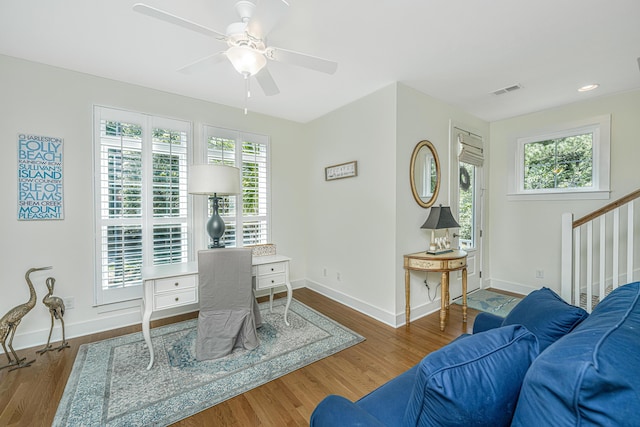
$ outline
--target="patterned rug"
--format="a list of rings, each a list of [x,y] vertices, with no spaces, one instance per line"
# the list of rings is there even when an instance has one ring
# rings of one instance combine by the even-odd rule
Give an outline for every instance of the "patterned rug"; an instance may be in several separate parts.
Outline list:
[[[225,358],[200,362],[195,359],[196,319],[151,329],[152,339],[155,351],[155,363],[151,370],[145,370],[150,358],[141,332],[81,346],[54,419],[53,426],[164,426],[178,421],[288,373],[363,341],[363,337],[299,302],[293,299],[287,316],[291,326],[284,325],[284,299],[276,299],[271,313],[267,302],[260,305],[263,325],[258,331],[261,345],[252,351],[237,350]]]
[[[511,296],[483,289],[480,289],[467,295],[467,306],[477,310],[494,314],[499,316],[504,317],[521,301],[521,298]],[[462,298],[458,298],[454,303],[462,305]]]

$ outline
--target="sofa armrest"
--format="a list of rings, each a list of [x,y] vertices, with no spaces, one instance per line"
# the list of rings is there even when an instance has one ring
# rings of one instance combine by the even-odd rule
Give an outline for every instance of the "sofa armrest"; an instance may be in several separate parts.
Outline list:
[[[481,312],[476,316],[473,327],[473,334],[481,332],[500,327],[504,320],[504,318],[493,314],[485,312]]]
[[[320,402],[313,412],[310,419],[310,427],[330,427],[339,426],[343,427],[368,426],[378,426],[383,427],[383,424],[377,419],[364,410],[356,404],[341,396],[335,395],[329,395]]]

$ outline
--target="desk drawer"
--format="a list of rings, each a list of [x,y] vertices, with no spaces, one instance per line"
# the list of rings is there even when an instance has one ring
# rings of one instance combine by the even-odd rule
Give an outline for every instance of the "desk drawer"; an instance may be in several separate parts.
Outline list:
[[[256,279],[256,289],[272,288],[278,286],[284,286],[286,282],[286,274],[274,274],[272,275],[258,276]]]
[[[187,289],[183,291],[169,293],[169,292],[158,294],[154,296],[154,309],[158,310],[190,304],[198,302],[197,295],[197,291],[196,287],[191,289]]]
[[[197,284],[196,275],[187,275],[183,276],[178,276],[165,278],[156,280],[155,285],[155,293],[160,293],[195,288]]]
[[[448,268],[451,269],[455,269],[463,267],[466,263],[466,258],[461,258],[463,259],[449,260],[448,263]]]
[[[261,276],[270,274],[285,273],[285,262],[279,262],[277,263],[273,263],[269,264],[259,265],[257,269],[257,276]]]
[[[444,261],[435,260],[413,259],[409,259],[408,264],[409,268],[423,270],[432,270],[436,271],[438,270],[442,270],[444,266]]]

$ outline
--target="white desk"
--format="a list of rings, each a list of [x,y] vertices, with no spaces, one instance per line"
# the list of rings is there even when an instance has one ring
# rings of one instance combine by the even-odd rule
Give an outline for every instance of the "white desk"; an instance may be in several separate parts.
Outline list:
[[[147,370],[152,367],[154,360],[154,353],[150,333],[150,319],[153,312],[198,303],[198,266],[196,261],[187,263],[173,264],[144,268],[142,272],[143,280],[142,325],[143,335],[150,354],[150,360]],[[270,289],[270,310],[272,310],[273,302],[273,291],[276,287],[285,286],[287,290],[287,300],[284,315],[285,324],[289,325],[288,318],[288,311],[292,297],[292,289],[289,279],[289,266],[290,258],[282,255],[269,255],[267,256],[254,256],[252,260],[252,272],[254,280],[254,289],[259,290]]]

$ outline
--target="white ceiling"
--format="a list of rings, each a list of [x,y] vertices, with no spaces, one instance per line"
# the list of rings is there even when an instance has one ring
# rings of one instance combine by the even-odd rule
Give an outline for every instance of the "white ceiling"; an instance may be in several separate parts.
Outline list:
[[[267,98],[254,82],[248,111],[257,112],[305,123],[397,81],[489,121],[493,121],[598,96],[640,88],[640,75],[637,59],[640,55],[640,0],[289,0],[290,9],[267,40],[271,45],[337,61],[338,70],[333,76],[271,61],[268,66],[282,93]],[[0,0],[0,53],[37,62],[241,108],[245,106],[244,81],[228,62],[218,63],[202,73],[187,75],[176,70],[202,57],[226,49],[224,42],[133,12],[132,5],[140,1],[225,33],[226,25],[237,20],[233,0]],[[522,84],[522,89],[498,97],[491,92],[515,84]],[[593,82],[601,84],[597,90],[578,94],[577,87]]]

